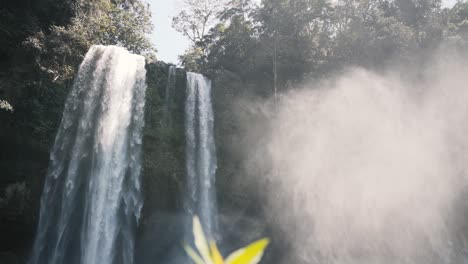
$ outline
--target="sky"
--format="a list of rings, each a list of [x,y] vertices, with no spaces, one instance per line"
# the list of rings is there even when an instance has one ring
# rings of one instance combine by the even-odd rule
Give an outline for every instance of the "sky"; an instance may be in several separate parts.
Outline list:
[[[178,55],[183,54],[185,50],[189,47],[189,42],[187,38],[172,28],[172,17],[177,14],[177,6],[178,0],[146,0],[150,5],[152,16],[152,21],[155,27],[153,34],[151,36],[151,40],[155,45],[158,51],[157,55],[159,60],[176,64],[178,61]]]
[[[151,40],[155,45],[158,50],[158,59],[170,63],[178,64],[178,55],[182,55],[189,46],[189,40],[179,32],[172,28],[172,17],[178,13],[177,7],[180,0],[146,0],[150,5],[152,16],[152,21],[155,27],[153,34],[151,36]],[[443,0],[444,6],[452,6],[457,0]]]

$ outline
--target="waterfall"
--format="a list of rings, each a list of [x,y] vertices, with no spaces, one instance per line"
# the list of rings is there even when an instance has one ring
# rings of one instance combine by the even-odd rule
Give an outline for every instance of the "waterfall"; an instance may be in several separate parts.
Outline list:
[[[176,78],[176,67],[171,65],[169,67],[166,87],[165,94],[163,110],[164,121],[166,125],[170,125],[171,117],[171,110],[173,97],[173,93],[175,88]]]
[[[216,161],[215,147],[213,135],[213,122],[214,120],[211,99],[211,81],[203,75],[189,72],[187,75],[187,86],[185,112],[186,152],[186,162],[188,193],[187,209],[190,216],[195,214],[199,216],[203,225],[205,232],[211,237],[215,238],[217,233],[217,213],[215,183]]]
[[[142,201],[140,194],[140,158],[146,86],[145,79],[145,61],[142,56],[134,55],[119,47],[92,46],[84,58],[66,102],[62,119],[50,156],[50,161],[41,201],[40,216],[37,232],[29,264],[105,264],[110,263],[129,264],[133,262],[134,240],[134,231],[141,211]]]

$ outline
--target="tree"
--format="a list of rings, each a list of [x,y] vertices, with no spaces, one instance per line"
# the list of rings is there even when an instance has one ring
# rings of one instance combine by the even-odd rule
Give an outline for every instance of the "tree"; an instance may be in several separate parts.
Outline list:
[[[456,38],[460,40],[460,36],[465,36],[466,3],[461,2],[449,11],[441,8],[441,0],[334,0],[263,0],[259,6],[248,0],[232,0],[226,4],[223,11],[219,11],[219,6],[208,6],[206,1],[191,0],[186,3],[185,8],[174,20],[174,26],[192,40],[192,46],[181,58],[183,65],[189,69],[212,75],[225,71],[233,72],[248,83],[255,82],[254,89],[267,90],[273,94],[310,78],[320,78],[335,70],[351,65],[356,65],[375,68],[382,68],[395,59],[414,60],[417,55],[431,53],[445,37]]]
[[[202,68],[205,63],[203,61],[205,57],[202,49],[198,47],[194,46],[185,51],[185,53],[179,56],[179,59],[181,63],[187,71],[196,72],[204,72],[204,68]]]
[[[205,40],[210,30],[218,23],[220,12],[225,8],[229,0],[183,0],[181,10],[173,19],[173,23],[172,24],[175,29],[185,35],[192,42],[192,46],[187,50],[185,54],[180,57],[182,64],[192,70],[198,70],[203,67],[206,63],[208,48],[207,42]]]
[[[448,11],[447,18],[447,25],[445,29],[445,33],[446,37],[457,42],[457,43],[466,47],[468,44],[468,2],[458,2],[452,9]]]
[[[380,65],[384,65],[386,61],[398,54],[402,55],[407,53],[416,46],[416,34],[413,29],[393,15],[396,14],[389,9],[394,7],[391,2],[386,0],[380,1],[361,0],[357,1],[347,0],[342,0],[337,2],[334,12],[333,22],[334,28],[333,46],[329,62],[335,65],[334,67],[351,64],[374,67]]]
[[[51,26],[48,33],[41,30],[31,36],[24,42],[24,46],[34,58],[35,64],[41,78],[47,76],[53,82],[61,83],[72,78],[75,74],[78,65],[91,45],[115,45],[122,46],[137,54],[150,55],[155,51],[147,36],[152,31],[149,8],[139,1],[125,1],[121,0],[109,1],[105,0],[93,1],[79,0],[75,8],[76,15],[71,19],[71,23],[66,26]]]
[[[209,49],[207,56],[208,63],[207,67],[207,71],[211,73],[220,72],[226,70],[239,74],[246,77],[250,73],[254,66],[255,57],[257,52],[256,48],[257,40],[255,36],[256,32],[252,18],[252,12],[253,8],[250,1],[240,0],[238,1],[232,1],[230,7],[221,13],[219,17],[220,21],[210,32],[205,41],[208,45]]]
[[[185,35],[194,44],[203,41],[210,29],[217,23],[219,14],[225,7],[227,1],[205,0],[184,0],[182,3],[182,10],[173,19],[173,27],[177,30]]]
[[[230,19],[228,23],[219,24],[212,32],[209,39],[211,44],[208,56],[209,68],[213,73],[225,70],[238,73],[242,76],[248,76],[251,71],[254,64],[256,49],[255,50],[257,40],[254,37],[255,31],[251,22],[242,16],[235,16]]]
[[[308,74],[321,66],[328,52],[330,36],[330,25],[331,6],[328,0],[263,0],[262,5],[257,12],[256,19],[259,22],[260,48],[266,51],[265,55],[271,58],[271,75],[273,90],[275,94],[277,90],[283,89],[290,83],[298,82],[306,78]]]

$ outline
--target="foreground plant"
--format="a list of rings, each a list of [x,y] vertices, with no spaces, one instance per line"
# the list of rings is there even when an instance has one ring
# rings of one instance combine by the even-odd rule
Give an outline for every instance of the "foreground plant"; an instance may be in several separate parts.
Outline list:
[[[189,246],[185,244],[184,249],[194,262],[196,264],[257,264],[261,259],[265,249],[269,243],[269,239],[265,238],[256,241],[243,248],[237,250],[232,253],[224,260],[214,240],[207,241],[199,219],[196,215],[193,219],[193,233],[195,246],[198,252]]]

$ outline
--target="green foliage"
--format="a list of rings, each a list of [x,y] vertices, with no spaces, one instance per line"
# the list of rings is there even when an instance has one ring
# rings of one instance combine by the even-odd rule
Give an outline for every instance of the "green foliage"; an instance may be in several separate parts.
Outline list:
[[[146,35],[152,31],[148,7],[139,1],[128,2],[100,0],[101,1],[78,1],[76,9],[76,15],[71,19],[71,23],[66,26],[51,26],[47,34],[42,30],[27,38],[23,46],[33,55],[35,63],[39,72],[53,82],[61,83],[74,77],[78,65],[91,45],[115,45],[122,46],[137,54],[150,54],[155,51]]]
[[[184,119],[185,85],[185,73],[177,69],[176,74],[175,86],[172,95],[173,103],[165,102],[168,72],[169,66],[161,62],[147,64],[147,74],[146,78],[148,86],[146,90],[145,119],[145,127],[143,131],[143,171],[142,173],[144,190],[152,195],[145,196],[143,212],[143,217],[150,215],[156,211],[172,211],[181,206],[184,188],[183,179],[185,172],[184,158],[185,148]],[[169,103],[170,120],[164,119],[164,107],[166,103]]]
[[[192,47],[187,50],[184,54],[179,56],[179,59],[181,63],[187,71],[194,72],[201,72],[205,63],[204,64],[205,57],[202,48],[198,47]]]
[[[225,7],[227,1],[223,0],[222,1],[216,0],[184,0],[183,2],[184,9],[179,12],[173,19],[173,27],[187,37],[195,44],[202,41],[210,29],[215,25],[218,20],[218,15]]]
[[[183,66],[190,71],[199,71],[206,68],[207,54],[209,47],[206,39],[210,30],[219,20],[218,16],[226,6],[228,0],[184,0],[182,3],[184,8],[173,18],[172,24],[175,29],[183,34],[192,42],[192,46],[179,58]]]
[[[447,18],[447,25],[445,34],[448,38],[453,40],[457,42],[457,43],[466,47],[468,44],[468,2],[458,2],[452,9],[448,11]]]
[[[74,20],[70,29],[74,35],[82,34],[89,44],[116,45],[122,46],[135,53],[140,54],[146,54],[155,51],[147,36],[152,31],[153,27],[150,20],[151,14],[147,5],[140,1],[133,1],[115,0],[110,2],[101,0],[102,1],[81,1],[77,16]]]
[[[461,43],[466,43],[467,31],[467,3],[461,1],[450,10],[443,10],[440,0],[340,0],[331,2],[326,0],[263,0],[259,6],[248,0],[234,0],[226,4],[224,10],[217,12],[216,18],[209,17],[214,22],[208,31],[209,24],[191,23],[186,29],[196,29],[203,25],[203,34],[193,41],[193,46],[181,58],[182,64],[191,70],[199,71],[212,77],[227,70],[236,74],[244,81],[251,84],[259,90],[265,90],[264,86],[277,87],[280,91],[306,79],[318,77],[348,65],[357,65],[380,68],[397,59],[409,59],[413,54],[430,53],[445,39],[454,39]],[[189,10],[182,10],[183,18],[188,19]],[[174,21],[179,22],[184,19],[177,17]]]
[[[205,72],[209,72],[211,70],[210,74],[214,74],[226,70],[239,73],[243,76],[249,75],[254,66],[255,57],[251,56],[257,48],[257,41],[255,38],[256,30],[253,23],[249,18],[250,12],[250,7],[245,5],[241,1],[241,5],[232,7],[221,14],[222,18],[221,22],[213,29],[207,39],[210,44],[210,50],[207,58],[209,63]]]
[[[335,7],[336,35],[333,39],[333,47],[330,62],[336,64],[358,64],[368,66],[375,66],[398,54],[403,54],[416,45],[416,33],[408,26],[403,22],[392,16],[385,13],[385,6],[376,2],[343,0]]]

